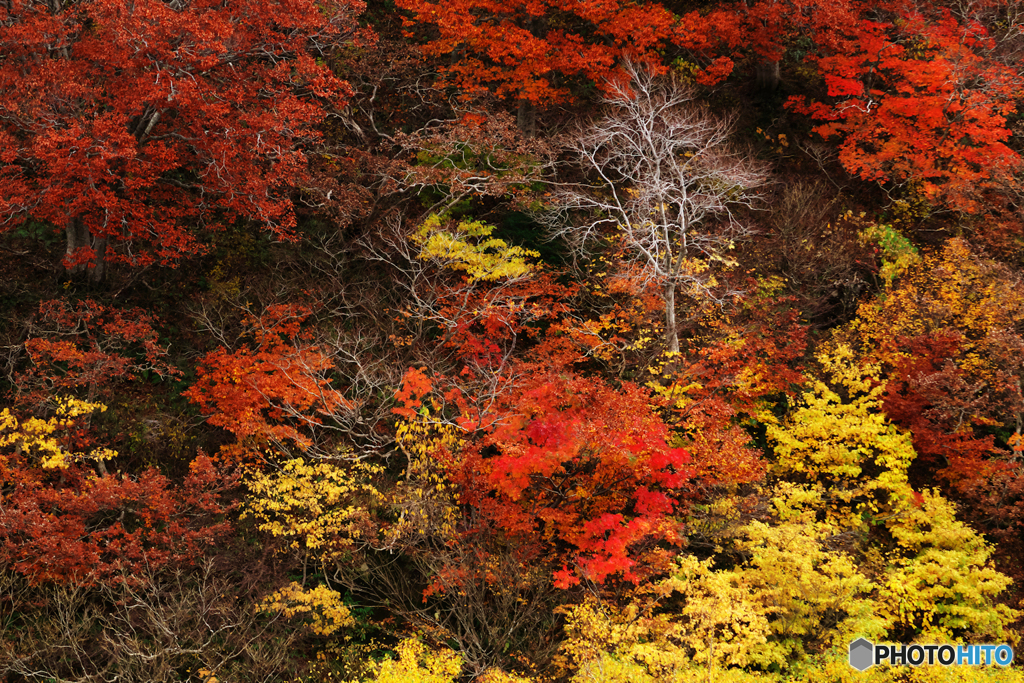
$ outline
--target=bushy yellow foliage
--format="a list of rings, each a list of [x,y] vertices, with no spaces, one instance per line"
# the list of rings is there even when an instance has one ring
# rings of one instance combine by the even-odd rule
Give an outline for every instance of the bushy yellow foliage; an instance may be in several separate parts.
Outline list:
[[[693,666],[673,671],[670,675],[654,676],[634,662],[605,653],[583,665],[572,679],[573,683],[1024,683],[1024,672],[1017,668],[985,667],[944,667],[940,666],[906,667],[874,667],[862,673],[849,666],[846,647],[837,648],[815,658],[799,670],[783,673],[747,670],[736,668],[717,671],[710,676],[706,670]]]
[[[295,581],[287,586],[275,592],[263,600],[260,606],[264,610],[281,612],[285,617],[308,616],[311,630],[316,634],[327,636],[355,623],[348,608],[343,604],[341,594],[322,584],[311,589],[305,589]]]
[[[973,529],[956,519],[954,506],[935,491],[924,491],[919,504],[906,506],[888,525],[897,547],[887,558],[887,567],[877,600],[879,613],[905,629],[912,629],[945,640],[969,634],[972,640],[1003,642],[1009,636],[1004,627],[1018,614],[1005,605],[995,604],[994,598],[1011,584],[1010,578],[996,571],[989,563],[993,550]]]
[[[503,240],[491,236],[495,228],[482,222],[465,220],[452,225],[453,221],[443,214],[431,214],[411,237],[411,241],[420,248],[419,259],[424,260],[434,260],[447,268],[465,272],[469,282],[509,280],[527,276],[536,269],[529,259],[539,257],[539,252],[509,245]]]
[[[388,531],[391,542],[422,534],[436,534],[443,538],[451,537],[460,514],[456,488],[448,479],[438,461],[441,454],[456,454],[462,447],[461,431],[456,425],[434,419],[429,409],[425,405],[409,419],[399,420],[396,429],[396,442],[408,461],[405,478],[395,490],[391,501],[399,516],[398,522]]]
[[[572,683],[652,683],[665,679],[656,678],[641,665],[627,658],[614,656],[606,652],[600,652],[593,658],[583,663],[572,679]]]
[[[300,457],[282,463],[279,469],[270,472],[254,471],[246,479],[250,493],[243,505],[242,519],[252,517],[257,520],[259,530],[291,540],[291,548],[311,551],[322,557],[328,557],[363,536],[367,506],[380,498],[380,493],[367,481],[370,477],[381,472],[382,468],[358,462],[346,469],[327,462],[310,464]]]
[[[39,465],[45,469],[65,469],[73,462],[89,459],[99,461],[117,457],[117,452],[107,448],[96,448],[87,453],[67,451],[58,434],[73,427],[77,418],[97,411],[104,412],[108,407],[103,404],[84,401],[69,397],[57,398],[57,409],[54,417],[47,419],[31,418],[20,421],[6,408],[0,411],[0,448],[13,447],[19,451],[29,453],[39,458]]]
[[[911,669],[905,679],[910,683],[1024,683],[1024,671],[1017,667],[1011,668],[1004,668],[996,666],[988,667],[941,667],[931,666]],[[891,670],[895,679],[897,675],[897,670]]]
[[[711,561],[699,562],[690,556],[682,559],[679,573],[662,583],[682,593],[685,602],[679,613],[680,623],[679,640],[693,652],[693,664],[712,672],[720,668],[732,666],[743,667],[754,661],[756,651],[767,642],[771,629],[769,620],[776,611],[775,606],[766,603],[758,593],[758,587],[746,581],[742,574],[734,571],[711,571]]]
[[[984,377],[998,370],[984,352],[992,331],[1011,329],[1024,317],[1024,292],[1019,279],[1000,266],[975,255],[964,240],[952,239],[947,241],[940,252],[926,256],[909,269],[885,298],[862,304],[850,329],[865,356],[880,358],[893,366],[908,353],[900,338],[947,330],[957,331],[963,336],[961,369]]]
[[[832,351],[819,354],[818,359],[831,381],[813,380],[798,405],[782,424],[769,413],[761,415],[775,454],[774,474],[806,484],[807,504],[824,509],[827,520],[839,530],[866,530],[870,520],[884,516],[909,499],[911,492],[906,473],[915,456],[910,437],[889,424],[881,410],[881,396],[885,385],[877,380],[879,369],[877,365],[856,365],[850,346],[840,345]]]
[[[738,547],[750,557],[745,565],[731,571],[736,581],[749,587],[749,593],[770,617],[766,642],[752,647],[748,657],[762,666],[776,665],[782,668],[806,656],[808,648],[819,649],[823,646],[842,643],[861,635],[879,636],[884,632],[884,623],[873,615],[873,605],[868,597],[874,586],[860,571],[849,554],[828,547],[834,540],[827,524],[807,521],[778,523],[770,525],[755,520],[747,526]]]
[[[565,640],[561,649],[562,666],[567,669],[585,673],[594,663],[603,661],[604,654],[614,658],[605,664],[618,669],[619,663],[626,662],[632,668],[658,675],[665,675],[689,661],[685,647],[680,641],[680,625],[669,615],[654,614],[654,609],[659,604],[658,595],[641,589],[633,595],[633,600],[621,609],[592,599],[566,609]]]
[[[814,683],[1024,683],[1024,672],[1017,668],[958,666],[945,667],[940,665],[913,667],[875,666],[861,673],[849,665],[847,647],[835,648],[812,660],[808,666],[793,676],[772,680]]]
[[[396,645],[397,658],[385,660],[378,665],[375,677],[371,680],[375,683],[456,683],[462,668],[462,660],[456,652],[448,649],[437,651],[430,650],[420,641],[414,638],[409,638]]]
[[[902,434],[884,418],[879,397],[884,387],[877,379],[878,365],[855,365],[850,347],[843,345],[818,357],[830,380],[816,380],[784,422],[767,419],[767,432],[777,457],[775,473],[792,481],[779,486],[786,494],[775,498],[776,515],[782,521],[819,515],[835,536],[846,535],[867,558],[864,572],[878,584],[875,613],[900,633],[936,634],[946,637],[1001,638],[1016,613],[994,601],[1011,581],[990,566],[991,547],[971,528],[956,520],[954,507],[935,492],[914,492],[906,475],[915,455],[909,435]]]

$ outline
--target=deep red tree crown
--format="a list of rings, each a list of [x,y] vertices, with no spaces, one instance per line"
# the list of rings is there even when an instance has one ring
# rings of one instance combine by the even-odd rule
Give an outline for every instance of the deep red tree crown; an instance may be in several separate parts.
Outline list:
[[[290,193],[305,182],[308,149],[321,137],[316,127],[328,106],[344,101],[349,86],[333,75],[320,58],[358,33],[354,18],[364,5],[358,0],[277,2],[182,0],[84,0],[77,2],[15,0],[0,7],[0,206],[0,227],[9,229],[29,220],[47,222],[68,235],[64,265],[74,273],[90,267],[92,280],[102,279],[105,262],[170,264],[202,249],[192,230],[246,217],[283,238],[296,226]]]
[[[489,0],[398,0],[398,7],[411,13],[412,18],[406,25],[425,24],[437,30],[426,46],[427,53],[459,56],[448,69],[448,75],[468,93],[489,89],[500,97],[511,97],[535,104],[551,104],[567,98],[570,93],[563,79],[591,79],[601,87],[623,80],[616,70],[616,62],[624,56],[652,66],[661,64],[657,49],[671,41],[676,31],[676,18],[659,3],[602,2],[598,1],[570,2],[559,0],[496,2]]]

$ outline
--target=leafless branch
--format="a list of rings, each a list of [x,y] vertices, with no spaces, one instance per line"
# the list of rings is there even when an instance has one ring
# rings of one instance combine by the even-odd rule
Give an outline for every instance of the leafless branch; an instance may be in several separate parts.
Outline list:
[[[664,286],[666,305],[666,341],[670,350],[678,351],[674,301],[678,287],[703,298],[721,298],[724,294],[716,292],[713,265],[728,261],[726,254],[736,239],[750,232],[736,212],[742,207],[754,208],[760,199],[755,190],[768,182],[766,167],[728,145],[734,121],[716,118],[696,102],[694,91],[672,79],[657,78],[642,67],[626,64],[625,68],[632,81],[616,86],[604,100],[604,112],[566,138],[565,148],[587,173],[587,182],[561,185],[551,198],[550,211],[540,217],[556,235],[565,239],[579,252],[586,252],[595,243],[609,238],[619,241],[650,279]]]

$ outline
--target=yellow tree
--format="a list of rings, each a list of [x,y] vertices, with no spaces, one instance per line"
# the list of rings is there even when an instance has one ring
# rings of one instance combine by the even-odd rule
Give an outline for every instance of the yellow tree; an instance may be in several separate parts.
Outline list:
[[[882,408],[894,423],[911,435],[919,457],[914,476],[927,485],[941,484],[958,502],[972,524],[998,542],[1001,566],[1019,581],[1024,578],[1024,477],[1019,467],[1021,447],[1024,442],[1024,340],[1019,323],[1024,317],[1024,282],[1020,275],[973,252],[963,240],[954,239],[908,268],[879,299],[862,305],[856,320],[842,333],[862,358],[879,364],[887,379]]]
[[[856,365],[851,348],[839,344],[833,351],[820,353],[818,358],[830,381],[815,380],[792,412],[781,422],[763,415],[776,457],[775,474],[791,481],[790,501],[782,518],[811,513],[821,516],[832,529],[836,540],[863,554],[862,568],[878,585],[879,613],[889,618],[890,636],[907,640],[924,633],[940,633],[948,637],[1003,638],[1004,628],[1017,614],[994,600],[1010,583],[1010,579],[991,568],[992,547],[967,526],[955,519],[955,508],[935,491],[917,492],[909,483],[908,470],[915,457],[910,437],[888,422],[882,410],[883,383],[878,380],[878,365]]]
[[[308,463],[300,457],[285,462],[271,471],[253,470],[245,480],[250,492],[243,505],[242,519],[253,517],[259,530],[286,541],[285,551],[290,551],[301,557],[303,574],[302,583],[293,582],[267,596],[261,603],[263,610],[281,612],[285,617],[304,619],[315,634],[326,636],[354,623],[348,608],[342,601],[342,594],[326,583],[306,587],[311,565],[326,582],[331,566],[361,544],[374,542],[378,528],[368,510],[381,496],[367,481],[370,477],[381,473],[382,468],[360,463],[344,467],[328,462]]]

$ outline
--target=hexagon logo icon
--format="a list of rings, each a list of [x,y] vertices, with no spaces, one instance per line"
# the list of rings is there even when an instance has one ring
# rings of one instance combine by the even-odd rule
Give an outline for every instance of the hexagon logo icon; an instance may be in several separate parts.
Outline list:
[[[849,662],[851,666],[859,671],[865,671],[873,665],[874,655],[874,648],[873,644],[864,638],[860,638],[849,644]]]

